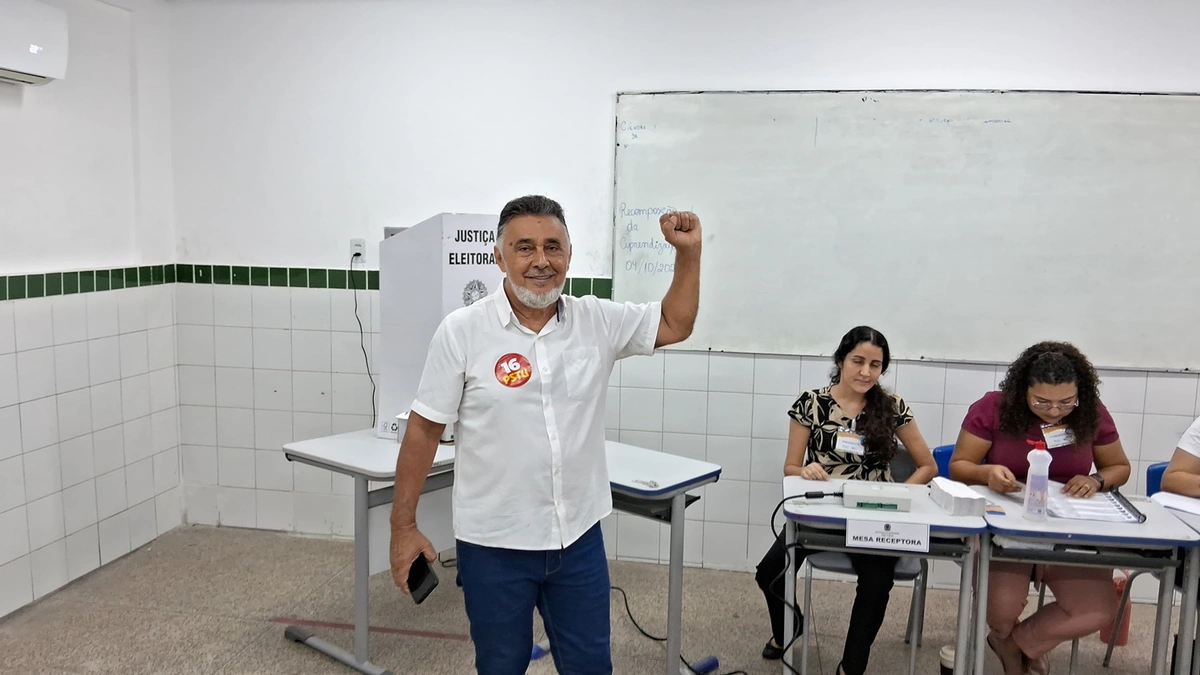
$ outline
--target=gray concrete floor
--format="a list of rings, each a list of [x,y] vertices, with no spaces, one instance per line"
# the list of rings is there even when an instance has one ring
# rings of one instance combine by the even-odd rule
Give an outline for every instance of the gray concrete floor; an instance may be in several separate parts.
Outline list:
[[[282,637],[287,618],[311,622],[314,633],[346,648],[352,647],[352,544],[257,531],[187,527],[173,532],[0,621],[0,671],[1,675],[147,673],[234,675],[347,674],[352,671]],[[386,573],[371,579],[372,661],[397,674],[473,674],[473,652],[460,592],[453,584],[453,570],[436,569],[443,582],[424,604],[416,606],[397,592]],[[780,673],[779,662],[765,662],[758,655],[770,631],[761,596],[750,574],[697,569],[685,570],[684,652],[690,659],[713,653],[721,660],[720,674],[741,669],[752,675]],[[854,588],[849,582],[814,582],[814,615],[820,659],[811,663],[810,673],[831,674],[840,656]],[[1110,670],[1101,668],[1104,646],[1095,635],[1082,641],[1077,673],[1143,674],[1149,671],[1154,614],[1151,606],[1136,605],[1128,646],[1117,648]],[[628,591],[633,614],[645,629],[660,636],[665,631],[666,567],[613,561],[612,582]],[[641,636],[630,623],[619,594],[613,593],[613,655],[617,674],[660,673],[665,647]],[[904,638],[910,590],[896,587],[885,624],[872,652],[871,673],[907,673],[908,653]],[[938,649],[953,642],[957,594],[933,589],[928,593],[924,645],[918,656],[918,673],[938,673]],[[1052,656],[1052,673],[1066,673],[1070,645],[1062,645]],[[529,673],[544,675],[555,672],[548,658],[530,665]],[[988,653],[988,674],[1001,673],[995,658]]]

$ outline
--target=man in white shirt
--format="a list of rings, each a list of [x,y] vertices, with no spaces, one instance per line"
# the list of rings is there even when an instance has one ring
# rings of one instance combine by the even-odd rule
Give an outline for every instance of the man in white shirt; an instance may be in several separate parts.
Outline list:
[[[579,298],[561,296],[571,258],[571,244],[561,205],[546,197],[528,196],[510,201],[500,213],[494,257],[507,277],[496,293],[446,316],[434,335],[398,457],[392,520],[391,565],[394,581],[406,594],[410,565],[420,554],[433,561],[437,553],[416,526],[415,515],[419,495],[446,424],[455,423],[454,526],[460,575],[479,675],[516,675],[527,672],[530,656],[534,607],[542,617],[558,672],[574,675],[611,674],[608,567],[599,523],[612,509],[603,430],[607,385],[614,361],[682,341],[690,336],[698,310],[701,233],[699,217],[689,212],[664,213],[659,220],[664,238],[675,250],[674,278],[661,303],[621,304],[591,296]]]

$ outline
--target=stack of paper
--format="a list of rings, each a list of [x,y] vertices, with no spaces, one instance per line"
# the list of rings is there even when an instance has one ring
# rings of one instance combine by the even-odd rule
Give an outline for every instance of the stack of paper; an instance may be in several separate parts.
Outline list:
[[[1196,515],[1200,515],[1200,500],[1176,494],[1164,492],[1157,492],[1150,499],[1167,508]]]
[[[962,483],[942,477],[935,477],[931,483],[931,498],[948,514],[954,516],[983,516],[986,502],[985,497]]]

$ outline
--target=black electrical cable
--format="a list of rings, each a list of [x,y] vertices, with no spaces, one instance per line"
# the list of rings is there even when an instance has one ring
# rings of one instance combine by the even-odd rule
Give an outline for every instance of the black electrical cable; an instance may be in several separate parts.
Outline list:
[[[841,497],[843,492],[829,493],[816,491],[792,496],[780,501],[772,512],[771,522],[772,532],[777,538],[779,534],[775,529],[775,520],[779,511],[788,500],[797,498],[814,499],[820,499],[828,497]],[[653,635],[642,628],[634,618],[630,607],[627,593],[621,587],[611,586],[611,590],[621,594],[627,615],[636,630],[648,639],[658,642],[665,642],[666,638]],[[791,554],[790,550],[785,549],[786,562],[784,571],[775,580],[781,579],[791,567]],[[793,603],[777,595],[787,605],[792,607],[794,615],[800,615],[799,609]],[[723,675],[749,675],[744,671],[739,670],[730,672]],[[794,636],[784,647],[784,651],[793,645],[798,636]],[[799,671],[789,664],[784,664],[790,671],[799,675]],[[681,661],[690,669],[694,670],[690,664],[681,655]],[[802,548],[797,544],[793,544],[790,548]]]
[[[358,289],[354,279],[354,260],[362,255],[357,253],[351,256],[350,270],[348,271],[349,285],[353,292],[354,308],[355,317],[358,324],[360,336],[360,346],[364,359],[365,369],[372,386],[372,428],[375,428],[377,423],[376,412],[376,394],[377,396],[376,384],[371,373],[371,369],[369,359],[365,345],[365,337],[364,330],[361,319],[359,315],[358,300]]]
[[[822,499],[828,497],[843,497],[843,492],[828,493],[819,491],[811,491],[804,493],[786,497],[779,501],[772,513],[770,524],[773,534],[777,540],[780,534],[776,529],[775,524],[777,515],[787,501],[798,498],[811,499]],[[785,547],[785,564],[784,569],[771,583],[768,588],[784,577],[792,567],[792,550],[803,548],[798,544],[793,544],[789,547]],[[777,594],[776,595],[784,604],[792,609],[794,617],[798,617],[802,614],[793,599],[789,599]],[[794,636],[781,648],[785,652],[792,647],[800,635],[799,631],[793,630]],[[784,662],[784,666],[793,673],[800,675],[799,671],[790,664]],[[820,660],[820,654],[818,649],[818,660]]]
[[[629,619],[633,625],[642,635],[651,640],[658,642],[665,642],[667,638],[653,635],[642,628],[634,618],[629,603],[628,596],[625,590],[617,586],[610,586],[611,590],[620,593],[623,599],[626,612]],[[740,670],[727,672],[722,675],[749,675],[746,671]],[[692,666],[681,654],[680,658],[682,663],[690,670],[695,671]]]
[[[629,616],[629,622],[637,628],[637,632],[652,640],[656,643],[665,643],[666,639],[647,633],[645,629],[640,626],[634,618],[634,610],[629,609],[629,596],[621,586],[609,586],[613,591],[617,591],[625,602],[625,614]],[[723,675],[751,675],[744,670],[731,670],[730,672]],[[695,671],[688,662],[681,654],[678,659],[690,670]]]

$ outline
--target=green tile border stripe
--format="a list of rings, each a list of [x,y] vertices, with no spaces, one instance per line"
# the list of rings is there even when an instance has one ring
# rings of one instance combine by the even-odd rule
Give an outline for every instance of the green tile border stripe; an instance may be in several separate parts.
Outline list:
[[[0,276],[0,301],[78,294],[164,284],[183,283],[226,285],[373,290],[379,290],[379,271],[355,268],[351,276],[345,268],[276,267],[177,263],[146,266]],[[574,277],[568,280],[563,293],[574,296],[595,295],[602,298],[611,298],[611,278]]]

